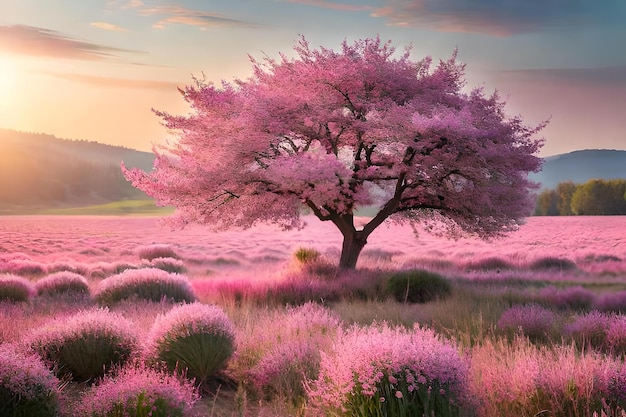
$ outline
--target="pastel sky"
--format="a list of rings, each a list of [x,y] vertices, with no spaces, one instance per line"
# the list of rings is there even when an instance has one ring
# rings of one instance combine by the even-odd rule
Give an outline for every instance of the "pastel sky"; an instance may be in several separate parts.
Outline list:
[[[545,156],[589,148],[626,149],[626,0],[172,0],[0,0],[0,128],[51,134],[63,138],[91,140],[150,151],[152,144],[163,143],[168,134],[150,108],[181,114],[190,111],[176,89],[192,82],[193,75],[217,82],[250,76],[249,55],[277,57],[280,52],[290,53],[299,35],[304,35],[311,45],[337,48],[342,41],[378,36],[391,41],[400,49],[413,44],[412,56],[417,60],[429,55],[436,59],[447,59],[457,46],[460,60],[467,64],[468,87],[484,86],[487,91],[498,89],[507,102],[507,112],[512,115],[521,114],[530,125],[551,117],[550,125],[543,132],[547,142],[540,155]]]

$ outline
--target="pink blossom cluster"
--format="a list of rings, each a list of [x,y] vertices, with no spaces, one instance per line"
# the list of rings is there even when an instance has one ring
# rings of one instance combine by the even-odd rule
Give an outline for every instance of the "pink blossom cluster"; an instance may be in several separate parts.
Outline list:
[[[41,396],[57,397],[59,394],[59,388],[60,382],[46,367],[42,361],[38,356],[22,352],[18,346],[7,343],[5,344],[0,344],[0,389],[9,391],[18,398],[22,397],[28,400]]]
[[[363,327],[353,326],[338,337],[332,351],[322,353],[319,378],[312,383],[309,395],[313,402],[320,404],[325,410],[347,411],[350,402],[358,395],[377,399],[382,402],[395,400],[380,394],[389,391],[388,386],[394,387],[393,395],[398,401],[405,395],[400,386],[406,386],[407,394],[424,390],[430,392],[428,388],[440,390],[433,394],[445,398],[449,403],[462,402],[466,400],[469,364],[467,360],[453,343],[443,340],[431,330],[417,326],[412,329],[392,327],[385,323]]]
[[[106,376],[88,391],[86,395],[81,398],[81,403],[75,411],[76,415],[93,417],[124,416],[178,416],[182,417],[191,416],[193,405],[199,400],[199,396],[193,385],[185,380],[164,372],[137,366],[123,368],[113,376]]]

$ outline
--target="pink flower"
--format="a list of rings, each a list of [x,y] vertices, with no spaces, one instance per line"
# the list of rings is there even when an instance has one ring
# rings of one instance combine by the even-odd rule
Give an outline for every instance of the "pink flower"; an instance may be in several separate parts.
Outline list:
[[[403,395],[401,391],[396,391],[395,393],[395,397],[399,399],[403,398]]]

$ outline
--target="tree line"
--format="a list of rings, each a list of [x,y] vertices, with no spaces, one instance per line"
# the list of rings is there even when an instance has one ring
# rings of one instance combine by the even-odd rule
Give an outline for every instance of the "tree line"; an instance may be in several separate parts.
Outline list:
[[[626,179],[614,179],[610,180],[598,179],[592,179],[583,184],[579,184],[569,181],[559,183],[555,189],[546,189],[538,194],[536,201],[535,215],[540,216],[594,215],[626,215]]]

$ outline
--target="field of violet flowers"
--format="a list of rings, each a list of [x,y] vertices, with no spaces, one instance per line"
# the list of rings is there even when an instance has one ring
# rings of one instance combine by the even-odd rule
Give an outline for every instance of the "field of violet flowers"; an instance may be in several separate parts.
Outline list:
[[[177,231],[160,226],[157,218],[144,217],[0,216],[0,416],[321,416],[626,416],[626,217],[533,217],[516,233],[491,243],[472,239],[449,240],[406,227],[384,225],[371,236],[355,271],[340,273],[336,269],[342,238],[332,225],[310,218],[304,230],[282,231],[266,225],[247,230],[211,233],[196,225]],[[398,293],[391,284],[400,271],[411,277]]]

